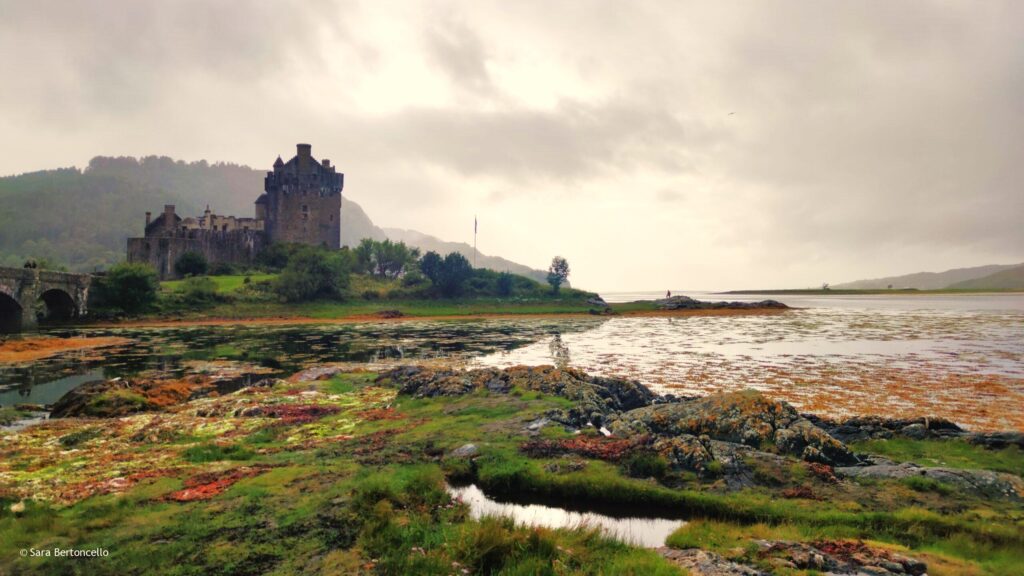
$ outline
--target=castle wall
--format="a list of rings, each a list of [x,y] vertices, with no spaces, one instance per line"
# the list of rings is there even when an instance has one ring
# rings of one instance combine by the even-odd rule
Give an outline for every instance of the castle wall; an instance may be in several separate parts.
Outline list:
[[[333,249],[340,248],[340,224],[341,194],[321,195],[320,191],[299,190],[291,192],[281,192],[269,195],[269,214],[267,231],[272,242],[284,242],[326,246]]]
[[[129,238],[127,243],[128,261],[135,263],[148,263],[156,269],[162,279],[172,279],[177,277],[173,267],[185,252],[196,252],[202,254],[209,263],[251,264],[265,245],[265,235],[258,231],[222,231],[190,230],[170,236],[153,236],[141,238]]]

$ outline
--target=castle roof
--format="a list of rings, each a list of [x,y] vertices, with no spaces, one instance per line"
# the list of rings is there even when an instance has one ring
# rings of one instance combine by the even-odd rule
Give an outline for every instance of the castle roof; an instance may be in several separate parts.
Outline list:
[[[257,204],[265,204],[268,202],[268,198],[266,193],[264,193],[259,196],[255,202]]]

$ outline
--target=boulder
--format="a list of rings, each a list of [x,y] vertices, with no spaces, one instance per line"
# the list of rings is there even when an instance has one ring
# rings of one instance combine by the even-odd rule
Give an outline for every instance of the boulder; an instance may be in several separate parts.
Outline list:
[[[657,552],[670,562],[685,569],[692,576],[768,576],[768,574],[748,566],[731,561],[713,552],[695,548],[681,550],[663,547],[657,549]]]

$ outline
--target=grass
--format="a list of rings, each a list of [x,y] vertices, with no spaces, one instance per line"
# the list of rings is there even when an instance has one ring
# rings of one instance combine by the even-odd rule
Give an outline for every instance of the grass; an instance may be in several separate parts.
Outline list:
[[[1024,475],[1024,451],[1015,446],[997,450],[991,450],[971,444],[963,440],[926,440],[890,439],[888,440],[872,440],[849,444],[853,450],[883,456],[899,462],[914,462],[924,466],[936,466],[963,469],[982,469]]]
[[[243,432],[228,429],[229,438],[205,438],[197,445],[148,442],[131,449],[161,451],[161,466],[188,466],[187,471],[140,482],[123,494],[99,495],[62,507],[28,499],[19,515],[9,509],[14,501],[0,493],[0,573],[63,574],[69,564],[38,558],[19,558],[21,547],[106,547],[111,555],[80,569],[91,574],[344,574],[366,572],[386,574],[445,574],[467,572],[483,574],[674,574],[680,573],[654,552],[628,546],[586,529],[529,528],[495,518],[471,519],[466,507],[448,499],[444,477],[471,480],[489,493],[552,498],[578,504],[626,504],[638,514],[691,520],[668,539],[669,546],[699,546],[752,564],[763,561],[752,552],[751,538],[809,540],[859,537],[927,560],[930,574],[1008,575],[1024,563],[1024,510],[1018,503],[986,501],[930,484],[894,482],[828,484],[808,474],[803,463],[788,459],[782,485],[727,492],[719,480],[691,478],[685,483],[657,456],[637,455],[618,463],[582,458],[529,458],[518,450],[529,434],[525,424],[553,410],[573,406],[564,399],[520,390],[510,394],[479,393],[453,398],[419,399],[387,395],[386,417],[359,419],[367,409],[362,398],[381,393],[371,372],[355,372],[308,384],[281,384],[264,393],[272,403],[297,398],[293,392],[316,390],[342,408],[340,412],[309,424],[291,425],[278,421]],[[208,501],[168,502],[165,498],[197,473],[242,467],[263,467],[262,474],[241,480]],[[959,462],[1014,467],[1020,454],[985,453],[970,445],[931,446],[928,441],[901,445],[904,454],[959,454]],[[64,429],[53,441],[88,450],[108,441],[99,431],[115,421],[94,419],[81,432]],[[322,429],[332,438],[343,422],[358,422],[343,430],[351,437],[309,447],[289,439],[300,429]],[[825,495],[819,500],[781,498],[780,490],[795,481]],[[482,451],[474,461],[449,457],[453,449],[471,441]],[[565,428],[551,424],[542,430],[542,438],[570,438]]]
[[[278,274],[260,273],[253,274],[210,276],[208,277],[216,284],[218,292],[223,293],[235,292],[241,289],[245,284],[245,279],[249,278],[250,282],[254,283],[273,280]],[[179,290],[186,280],[161,281],[161,289],[168,292]]]

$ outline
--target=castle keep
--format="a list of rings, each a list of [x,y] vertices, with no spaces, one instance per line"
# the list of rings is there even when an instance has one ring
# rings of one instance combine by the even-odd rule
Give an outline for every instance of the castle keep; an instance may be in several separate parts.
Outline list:
[[[340,210],[344,175],[337,172],[328,160],[318,161],[312,157],[310,144],[297,144],[297,155],[285,163],[279,156],[264,181],[264,192],[255,202],[255,218],[213,215],[208,206],[203,216],[182,218],[175,213],[175,205],[166,205],[162,214],[153,219],[147,211],[143,238],[128,238],[127,257],[129,262],[150,263],[163,279],[176,277],[174,265],[185,252],[201,253],[211,263],[251,264],[263,248],[277,242],[321,245],[334,249],[340,248]]]

